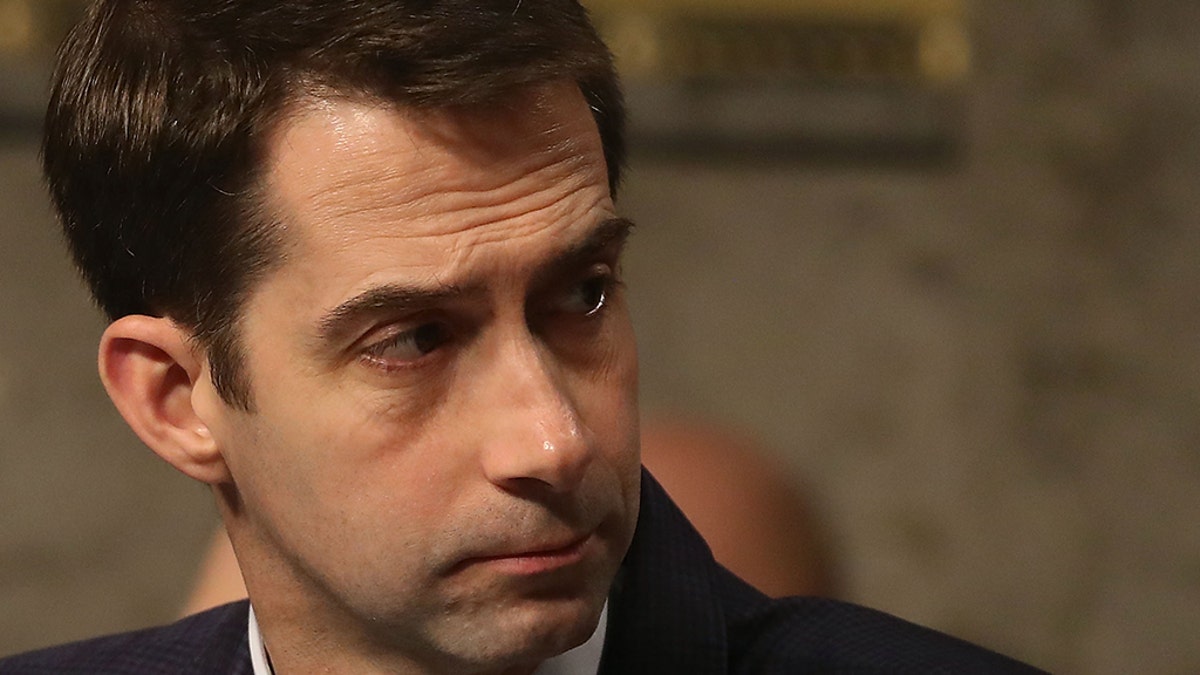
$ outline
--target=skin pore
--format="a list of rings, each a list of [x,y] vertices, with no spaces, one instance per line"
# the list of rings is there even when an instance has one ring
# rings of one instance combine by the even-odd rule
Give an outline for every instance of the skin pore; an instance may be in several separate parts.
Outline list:
[[[572,83],[529,90],[486,110],[415,111],[351,97],[310,100],[288,118],[271,145],[264,187],[285,235],[284,260],[249,295],[240,332],[254,412],[233,409],[214,392],[205,362],[183,366],[187,379],[192,437],[216,468],[180,467],[212,484],[277,672],[530,672],[543,660],[578,644],[592,633],[637,521],[639,486],[636,349],[619,276],[620,254],[630,225],[614,214],[598,132],[583,97]],[[168,461],[181,456],[167,441],[142,434]],[[119,320],[105,339],[123,339]]]

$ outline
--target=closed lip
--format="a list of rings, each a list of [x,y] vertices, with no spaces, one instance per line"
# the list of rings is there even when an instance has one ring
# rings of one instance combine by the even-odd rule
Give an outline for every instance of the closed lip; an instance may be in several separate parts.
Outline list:
[[[543,547],[491,555],[479,556],[478,559],[486,560],[491,559],[538,557],[552,557],[567,554],[580,547],[590,536],[590,532],[560,545],[553,544]]]
[[[582,557],[585,546],[595,532],[589,532],[565,541],[534,545],[527,548],[518,548],[470,555],[453,567],[457,569],[479,564],[495,563],[506,564],[528,571],[542,571],[568,565]]]

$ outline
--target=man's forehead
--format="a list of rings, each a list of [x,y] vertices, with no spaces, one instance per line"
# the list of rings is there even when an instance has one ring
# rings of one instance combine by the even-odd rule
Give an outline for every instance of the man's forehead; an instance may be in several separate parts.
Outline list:
[[[434,195],[457,192],[487,192],[540,172],[556,180],[594,179],[607,173],[599,133],[584,98],[574,82],[556,82],[518,91],[488,106],[421,109],[363,96],[310,96],[295,105],[267,144],[263,188],[266,205],[286,224],[305,215],[296,211],[327,207],[335,211],[359,208],[366,199],[346,199],[343,190],[350,187],[373,185],[387,192],[386,201],[393,206],[418,206]],[[358,197],[383,197],[364,193]],[[558,171],[542,171],[551,165]]]
[[[452,147],[480,161],[535,149],[569,149],[580,155],[600,147],[599,133],[589,107],[577,85],[570,81],[554,81],[519,89],[484,104],[427,107],[411,105],[364,93],[346,93],[318,90],[305,94],[288,105],[266,143],[268,167],[277,164],[285,158],[287,150],[299,142],[321,133],[350,131],[353,127],[370,125],[376,132],[384,120],[406,126],[413,148],[429,143]],[[531,146],[529,140],[540,135],[547,141],[541,146]]]
[[[289,119],[274,144],[262,186],[266,202],[282,234],[284,262],[266,282],[273,287],[303,284],[309,306],[333,306],[376,284],[414,284],[428,290],[430,280],[466,285],[497,264],[510,271],[543,264],[542,257],[557,255],[614,214],[599,133],[585,100],[573,84],[548,86],[523,92],[493,110],[464,109],[418,110],[362,98],[330,97],[310,101]],[[515,246],[495,246],[504,241],[516,242]]]

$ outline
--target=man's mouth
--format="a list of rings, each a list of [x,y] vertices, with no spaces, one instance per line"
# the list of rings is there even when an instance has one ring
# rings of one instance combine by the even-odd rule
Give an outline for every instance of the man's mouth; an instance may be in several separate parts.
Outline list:
[[[545,545],[536,545],[529,548],[475,556],[465,559],[455,567],[462,570],[469,567],[485,567],[501,574],[516,576],[530,576],[550,573],[579,564],[590,554],[596,545],[595,532],[589,532],[564,543],[549,543]]]

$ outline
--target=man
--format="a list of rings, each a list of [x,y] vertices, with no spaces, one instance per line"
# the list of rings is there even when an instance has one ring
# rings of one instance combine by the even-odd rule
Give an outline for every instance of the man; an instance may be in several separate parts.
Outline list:
[[[1006,672],[1023,668],[1007,659],[868,610],[820,600],[769,601],[714,564],[703,543],[638,464],[636,352],[620,277],[620,255],[631,226],[613,207],[623,154],[621,100],[607,52],[573,0],[98,0],[64,47],[47,118],[44,157],[49,184],[78,264],[111,322],[100,343],[100,376],[120,412],[143,441],[178,470],[211,486],[251,597],[163,628],[57,648],[0,662],[0,672],[401,673],[662,672],[793,672],[815,670]]]

